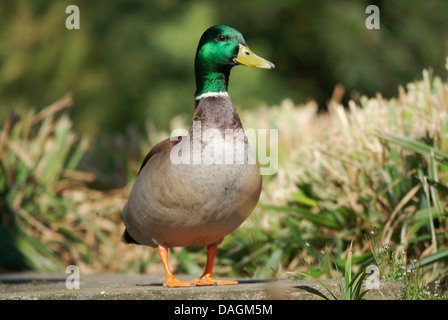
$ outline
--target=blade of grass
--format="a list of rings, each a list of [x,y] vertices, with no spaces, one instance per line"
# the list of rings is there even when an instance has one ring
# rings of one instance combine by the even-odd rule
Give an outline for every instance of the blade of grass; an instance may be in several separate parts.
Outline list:
[[[345,268],[344,273],[345,274],[344,279],[345,284],[344,289],[344,294],[345,292],[344,296],[343,294],[344,300],[352,300],[350,282],[351,284],[352,278],[352,272],[351,268],[352,264],[352,250],[353,240],[350,245],[349,251],[346,260]]]
[[[438,216],[439,222],[443,223],[442,222],[442,218],[443,210],[440,199],[439,198],[438,191],[435,186],[428,184],[432,200]],[[429,157],[429,178],[437,183],[439,182],[436,163],[435,162],[434,151],[435,150],[431,149],[431,154]]]
[[[437,244],[435,232],[434,222],[432,214],[432,212],[430,204],[431,203],[430,198],[430,193],[429,186],[427,182],[427,178],[425,175],[422,180],[423,187],[426,195],[428,205],[429,221],[432,241],[432,247],[433,253],[437,253]]]
[[[391,133],[386,133],[384,132],[376,134],[376,136],[387,141],[397,144],[403,147],[408,150],[427,156],[431,156],[432,151],[436,160],[448,164],[448,153],[443,152],[433,147],[417,141],[410,138],[404,137],[397,134]]]
[[[442,250],[428,256],[420,260],[419,264],[421,267],[435,263],[440,261],[447,260],[448,258],[448,249],[444,250]]]
[[[317,278],[314,277],[308,274],[301,272],[297,272],[297,274],[299,274],[317,282],[332,296],[334,300],[338,300],[337,298],[329,288]],[[317,296],[323,299],[324,299],[323,297],[316,295]]]
[[[323,226],[331,229],[338,230],[342,228],[340,224],[330,215],[326,214],[315,214],[305,209],[289,207],[277,206],[261,204],[261,208],[277,211],[290,213],[305,219],[317,225]]]

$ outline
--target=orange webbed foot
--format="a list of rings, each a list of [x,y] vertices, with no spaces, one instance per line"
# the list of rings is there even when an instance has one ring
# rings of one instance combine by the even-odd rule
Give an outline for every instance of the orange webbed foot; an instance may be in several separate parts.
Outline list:
[[[238,283],[237,281],[225,280],[216,280],[211,277],[204,276],[199,278],[191,280],[190,283],[191,283],[197,286],[212,286],[221,285],[237,285]]]
[[[174,278],[170,279],[167,279],[163,286],[169,288],[187,287],[191,287],[196,285],[195,284],[191,282],[186,282],[178,280]]]

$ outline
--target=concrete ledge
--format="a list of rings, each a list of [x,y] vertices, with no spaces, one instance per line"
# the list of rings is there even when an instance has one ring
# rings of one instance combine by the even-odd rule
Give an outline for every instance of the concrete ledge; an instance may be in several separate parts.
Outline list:
[[[310,280],[277,280],[269,281],[242,279],[237,279],[240,285],[232,286],[221,286],[199,287],[169,289],[162,286],[164,276],[144,275],[111,275],[107,274],[93,275],[81,275],[80,289],[67,289],[65,285],[67,275],[52,275],[29,272],[23,273],[0,274],[0,300],[135,300],[272,300],[276,299],[289,300],[309,300],[332,299],[331,295],[317,282]],[[402,282],[380,282],[380,289],[369,291],[363,299],[368,300],[404,300],[404,288]],[[333,279],[322,282],[340,299],[338,280]],[[191,280],[190,277],[179,276],[179,280]]]

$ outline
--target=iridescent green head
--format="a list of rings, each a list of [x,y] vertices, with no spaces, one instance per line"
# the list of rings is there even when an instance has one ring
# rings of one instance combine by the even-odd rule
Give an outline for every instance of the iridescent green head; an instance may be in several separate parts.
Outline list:
[[[230,71],[233,66],[240,64],[256,68],[269,69],[273,69],[274,65],[270,62],[254,54],[248,47],[243,37],[239,31],[232,27],[224,25],[217,25],[206,30],[200,39],[196,54],[195,65],[195,69],[197,89],[195,95],[196,98],[201,95],[210,92],[226,92],[228,87],[228,83]]]

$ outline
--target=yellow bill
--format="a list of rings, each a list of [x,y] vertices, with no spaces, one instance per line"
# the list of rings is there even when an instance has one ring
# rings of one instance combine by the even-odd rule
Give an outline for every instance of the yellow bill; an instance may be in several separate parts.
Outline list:
[[[239,51],[237,57],[233,59],[235,63],[244,65],[255,68],[266,69],[274,69],[275,65],[265,59],[260,57],[255,54],[246,46],[240,43],[239,46]]]

